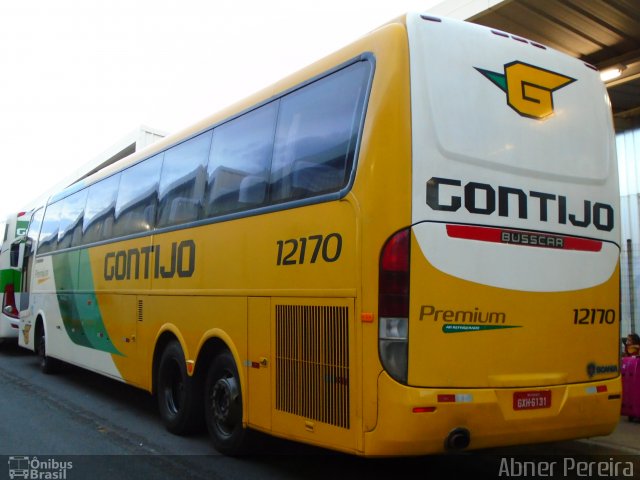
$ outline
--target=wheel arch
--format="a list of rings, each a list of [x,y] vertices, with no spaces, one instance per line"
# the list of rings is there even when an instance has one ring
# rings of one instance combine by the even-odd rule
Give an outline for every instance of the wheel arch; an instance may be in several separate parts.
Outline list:
[[[187,374],[196,377],[198,381],[203,383],[209,366],[217,354],[226,350],[232,354],[240,380],[240,386],[242,394],[243,418],[243,424],[247,424],[247,381],[244,366],[238,350],[232,339],[224,330],[217,328],[208,330],[203,336],[196,350],[195,361],[191,356],[184,338],[177,327],[172,324],[166,324],[159,331],[155,343],[151,366],[152,374],[150,390],[152,394],[156,394],[158,369],[163,351],[170,342],[177,341],[180,345],[185,356],[185,362],[194,361],[193,371]]]
[[[244,366],[235,343],[225,331],[215,328],[206,332],[202,339],[198,348],[198,352],[195,363],[193,375],[197,375],[204,382],[207,371],[213,360],[217,355],[226,350],[231,354],[234,360],[240,381],[241,396],[242,400],[243,425],[246,425],[248,421],[247,410],[247,381]]]
[[[34,323],[33,347],[34,352],[37,347],[37,342],[40,336],[43,335],[47,336],[47,328],[45,318],[43,312],[37,312]]]
[[[156,389],[158,370],[160,360],[165,349],[172,341],[177,341],[181,346],[186,361],[189,357],[188,350],[184,339],[182,335],[175,325],[167,324],[162,326],[158,333],[154,344],[154,348],[151,365],[151,369],[152,373],[151,378],[150,392],[155,395]]]

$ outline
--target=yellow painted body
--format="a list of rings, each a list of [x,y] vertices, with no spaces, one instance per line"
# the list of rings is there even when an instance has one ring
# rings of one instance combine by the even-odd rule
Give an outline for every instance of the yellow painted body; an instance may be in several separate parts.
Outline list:
[[[197,362],[200,349],[211,338],[221,338],[232,352],[238,364],[245,406],[244,418],[248,426],[282,436],[352,452],[363,452],[363,424],[376,425],[375,382],[382,369],[377,359],[377,328],[375,324],[362,325],[358,320],[361,311],[374,312],[377,307],[376,280],[379,249],[388,233],[410,221],[410,104],[406,32],[402,24],[391,24],[349,47],[234,109],[240,110],[272,94],[290,87],[360,54],[370,51],[375,56],[376,68],[370,97],[355,182],[351,192],[341,200],[201,226],[93,247],[89,251],[94,285],[104,322],[116,347],[123,355],[111,355],[125,382],[153,391],[152,373],[155,344],[164,332],[171,332],[180,342],[187,360],[195,362],[195,370],[202,367]],[[347,305],[349,310],[350,392],[350,429],[338,428],[274,409],[274,311],[276,304],[297,304],[306,305]],[[140,257],[138,280],[131,269],[130,279],[105,279],[105,272],[116,268],[113,258],[106,258],[109,253],[160,246],[160,267],[170,264],[171,244],[191,240],[195,243],[195,273],[189,278],[154,278],[155,252],[146,259]],[[325,237],[336,232],[342,237],[342,251],[338,261],[277,266],[278,241],[321,235]],[[180,135],[186,135],[232,113],[228,110]],[[395,191],[391,197],[376,195],[379,190]],[[260,368],[247,367],[247,363],[263,361]],[[150,278],[143,279],[146,267]]]

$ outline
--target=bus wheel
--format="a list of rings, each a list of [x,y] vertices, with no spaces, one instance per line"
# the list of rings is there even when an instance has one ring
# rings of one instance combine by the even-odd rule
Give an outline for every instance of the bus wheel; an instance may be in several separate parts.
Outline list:
[[[163,352],[159,363],[156,388],[159,411],[163,422],[169,432],[180,435],[193,432],[202,422],[202,408],[200,383],[195,377],[191,377],[187,374],[185,358],[181,346],[176,340],[167,345]]]
[[[226,351],[215,357],[208,371],[205,386],[205,413],[206,423],[215,448],[221,453],[228,455],[238,455],[248,452],[249,431],[242,426],[242,398],[239,375],[233,358],[230,352]]]
[[[46,374],[51,374],[55,372],[55,360],[47,356],[46,351],[46,337],[43,331],[36,340],[36,353],[39,359],[40,370]]]

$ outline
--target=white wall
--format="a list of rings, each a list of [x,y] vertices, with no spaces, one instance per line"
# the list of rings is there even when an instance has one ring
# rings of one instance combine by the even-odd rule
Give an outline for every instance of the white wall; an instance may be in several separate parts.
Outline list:
[[[621,258],[621,285],[622,289],[621,302],[621,332],[624,337],[631,331],[640,332],[640,128],[619,133],[616,136],[616,142],[620,180],[621,206],[622,247]],[[630,253],[632,261],[630,265],[629,258]],[[632,302],[634,307],[632,313]]]

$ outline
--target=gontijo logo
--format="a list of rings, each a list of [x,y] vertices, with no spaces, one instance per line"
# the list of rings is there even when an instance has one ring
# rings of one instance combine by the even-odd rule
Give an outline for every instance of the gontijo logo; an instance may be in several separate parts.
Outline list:
[[[575,81],[576,79],[518,61],[515,61],[504,65],[504,74],[474,67],[478,71],[507,94],[507,104],[522,116],[537,119],[544,119],[553,113],[553,93],[557,90],[566,86]]]

